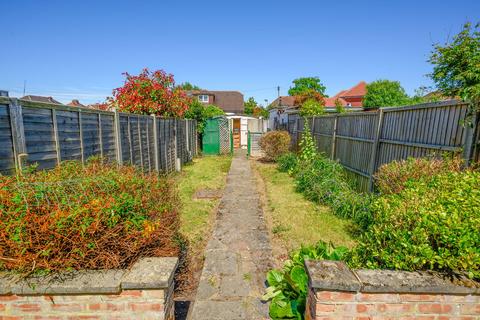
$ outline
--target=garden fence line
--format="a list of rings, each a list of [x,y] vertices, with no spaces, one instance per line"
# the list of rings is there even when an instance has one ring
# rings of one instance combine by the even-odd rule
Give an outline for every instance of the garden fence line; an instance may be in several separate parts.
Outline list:
[[[325,154],[343,165],[349,176],[355,181],[359,191],[373,191],[373,176],[380,166],[395,160],[405,159],[409,157],[424,157],[437,153],[450,152],[462,154],[468,166],[473,161],[479,161],[480,122],[478,113],[471,112],[468,104],[457,100],[449,100],[440,102],[401,107],[389,107],[381,108],[376,111],[356,112],[323,116],[308,118],[312,134],[315,139],[318,151]],[[297,115],[289,115],[288,130],[291,135],[293,148],[297,150],[303,129],[305,120]]]
[[[131,164],[141,168],[146,172],[156,171],[169,173],[179,169],[181,165],[190,161],[198,153],[197,126],[196,120],[177,119],[108,111],[54,104],[27,101],[14,98],[0,97],[0,174],[12,174],[28,165],[37,164],[39,169],[49,169],[66,160],[78,160],[84,162],[91,156],[100,156],[110,161],[115,161],[121,164]]]

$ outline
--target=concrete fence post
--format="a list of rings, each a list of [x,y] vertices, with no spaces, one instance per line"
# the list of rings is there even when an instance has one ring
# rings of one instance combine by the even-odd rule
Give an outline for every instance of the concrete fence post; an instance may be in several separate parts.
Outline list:
[[[78,112],[79,134],[80,140],[81,155],[81,158],[82,164],[85,164],[85,160],[84,143],[83,128],[82,117],[82,113],[80,109]]]
[[[58,128],[57,118],[57,114],[55,109],[52,109],[51,112],[53,125],[55,142],[55,149],[57,157],[57,165],[60,165],[61,161],[60,142]]]
[[[178,119],[174,119],[174,166],[176,171],[181,171],[181,162],[179,158],[178,157]]]
[[[155,169],[157,172],[160,170],[159,159],[160,157],[159,150],[160,152],[158,143],[159,145],[158,136],[159,138],[158,129],[158,121],[156,116],[155,115],[151,115],[153,119],[153,129],[154,149],[154,153],[155,157],[154,162]]]
[[[122,165],[123,163],[123,156],[121,139],[120,122],[120,115],[118,111],[119,110],[115,110],[114,117],[114,129],[115,137],[116,153],[116,157],[118,165]]]

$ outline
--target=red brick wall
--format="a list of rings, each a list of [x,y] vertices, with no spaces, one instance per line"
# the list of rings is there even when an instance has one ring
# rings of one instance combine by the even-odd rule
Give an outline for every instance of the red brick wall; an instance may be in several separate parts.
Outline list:
[[[306,319],[310,320],[345,319],[356,319],[360,320],[367,319],[377,320],[384,319],[397,319],[408,320],[412,319],[433,320],[439,320],[456,319],[469,320],[480,319],[480,295],[430,294],[378,293],[358,293],[335,291],[323,291],[311,289],[307,301]]]
[[[125,290],[118,294],[99,295],[39,295],[29,296],[7,295],[0,295],[0,320],[21,319],[49,320],[66,319],[70,320],[79,319],[161,319],[173,319],[173,303],[172,292],[166,292],[166,290]]]

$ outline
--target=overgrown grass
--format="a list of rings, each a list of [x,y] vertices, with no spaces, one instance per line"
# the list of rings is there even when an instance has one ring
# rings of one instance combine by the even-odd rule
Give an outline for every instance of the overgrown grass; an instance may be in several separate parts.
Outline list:
[[[267,216],[273,237],[274,242],[278,242],[285,252],[289,252],[299,247],[303,244],[312,244],[316,243],[320,240],[328,243],[330,242],[337,246],[339,245],[351,247],[355,244],[348,231],[350,222],[348,220],[339,218],[334,215],[329,207],[316,204],[309,200],[305,199],[303,195],[295,191],[295,183],[293,178],[288,173],[278,172],[276,164],[268,164],[256,162],[255,167],[262,178],[265,186],[267,205],[265,212]]]

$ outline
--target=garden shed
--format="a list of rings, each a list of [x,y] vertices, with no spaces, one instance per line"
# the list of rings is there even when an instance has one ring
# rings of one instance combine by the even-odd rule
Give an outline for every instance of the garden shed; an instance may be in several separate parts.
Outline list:
[[[205,155],[211,155],[226,154],[231,152],[231,139],[230,132],[229,123],[228,119],[224,116],[218,116],[213,118],[207,119],[202,139],[203,153]]]

